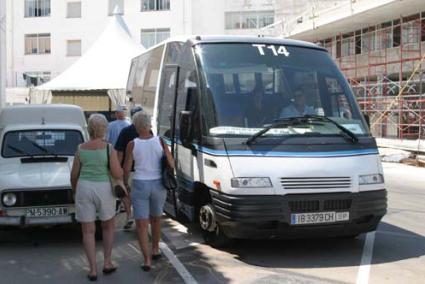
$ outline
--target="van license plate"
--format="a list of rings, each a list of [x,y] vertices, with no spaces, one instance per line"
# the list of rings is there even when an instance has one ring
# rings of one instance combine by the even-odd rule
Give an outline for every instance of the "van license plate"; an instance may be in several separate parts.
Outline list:
[[[332,223],[344,221],[348,221],[349,219],[349,212],[318,212],[314,213],[305,213],[291,214],[291,225],[311,224]]]
[[[25,210],[25,213],[26,217],[49,217],[60,216],[64,216],[68,215],[68,207],[48,207],[44,208],[30,208]]]

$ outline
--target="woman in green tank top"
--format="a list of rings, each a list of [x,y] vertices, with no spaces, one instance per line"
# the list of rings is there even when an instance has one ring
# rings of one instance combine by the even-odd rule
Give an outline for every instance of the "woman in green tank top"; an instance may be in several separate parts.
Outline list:
[[[115,199],[112,193],[110,178],[110,174],[117,179],[121,179],[123,175],[121,167],[119,163],[116,151],[104,141],[108,123],[105,117],[100,114],[92,114],[88,121],[88,130],[90,137],[89,141],[80,145],[74,159],[73,166],[71,172],[71,185],[75,197],[76,219],[81,223],[82,229],[84,249],[90,266],[90,271],[87,276],[90,281],[97,280],[96,254],[95,237],[95,223],[97,217],[102,221],[102,230],[104,246],[104,259],[103,274],[109,274],[117,270],[111,259],[115,227]],[[110,151],[109,156],[109,170],[108,167],[108,155],[107,151]]]

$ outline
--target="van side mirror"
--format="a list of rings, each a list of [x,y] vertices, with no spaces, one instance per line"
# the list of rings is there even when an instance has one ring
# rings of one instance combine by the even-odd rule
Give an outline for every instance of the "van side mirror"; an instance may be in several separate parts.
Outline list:
[[[369,129],[370,129],[370,118],[368,114],[364,113],[363,114],[364,118],[367,124]]]
[[[184,147],[192,149],[193,148],[192,141],[193,143],[192,123],[192,111],[181,111],[180,114],[179,126],[180,130],[180,140],[181,140]]]

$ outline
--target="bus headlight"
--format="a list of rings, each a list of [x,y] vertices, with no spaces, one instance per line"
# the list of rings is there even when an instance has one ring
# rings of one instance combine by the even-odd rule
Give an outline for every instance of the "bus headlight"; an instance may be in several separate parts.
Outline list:
[[[359,178],[359,185],[376,184],[384,183],[384,178],[382,174],[374,174],[370,175],[360,175]]]
[[[268,187],[272,187],[272,184],[269,177],[240,177],[238,178],[232,178],[231,181],[231,186],[235,188],[257,188]]]
[[[3,195],[3,199],[2,200],[4,205],[8,206],[12,206],[16,204],[17,198],[15,193],[7,193]]]

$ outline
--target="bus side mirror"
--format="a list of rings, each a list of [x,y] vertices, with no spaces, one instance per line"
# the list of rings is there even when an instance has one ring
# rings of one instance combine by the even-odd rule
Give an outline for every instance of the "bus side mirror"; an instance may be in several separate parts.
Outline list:
[[[180,126],[179,124],[180,132],[180,139],[184,147],[192,149],[193,148],[192,144],[193,140],[192,127],[192,112],[190,111],[181,111],[180,114]]]
[[[370,129],[370,118],[368,114],[364,113],[363,114],[364,118],[367,124],[369,129]]]

